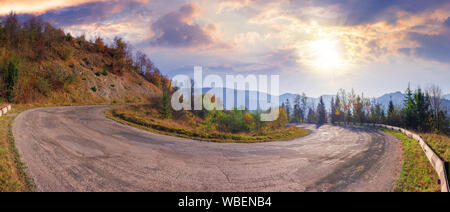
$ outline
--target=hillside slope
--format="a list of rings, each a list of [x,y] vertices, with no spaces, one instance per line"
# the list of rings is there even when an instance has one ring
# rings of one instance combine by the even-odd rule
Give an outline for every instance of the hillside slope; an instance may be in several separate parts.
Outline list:
[[[102,39],[98,38],[94,41],[87,41],[84,36],[75,38],[61,30],[55,28],[39,19],[33,18],[20,24],[14,14],[9,14],[0,25],[0,88],[0,97],[2,102],[44,104],[88,104],[111,103],[140,103],[147,102],[153,97],[161,95],[162,85],[165,83],[153,83],[152,79],[168,81],[151,62],[145,55],[140,58],[134,57],[126,43],[119,38],[115,39],[113,44],[109,46],[103,43]],[[142,64],[137,61],[143,58],[152,65],[144,67],[147,63]]]

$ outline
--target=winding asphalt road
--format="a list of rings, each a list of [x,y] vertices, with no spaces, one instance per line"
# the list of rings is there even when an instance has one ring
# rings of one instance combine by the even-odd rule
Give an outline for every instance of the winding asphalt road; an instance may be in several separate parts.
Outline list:
[[[294,140],[251,144],[241,143],[218,143],[198,141],[155,134],[130,127],[105,118],[104,111],[111,106],[84,106],[35,109],[20,113],[14,123],[13,128],[16,144],[23,161],[27,164],[29,173],[35,182],[37,191],[391,191],[401,167],[401,148],[398,140],[388,134],[372,129],[351,127],[300,125],[312,132],[308,135]]]

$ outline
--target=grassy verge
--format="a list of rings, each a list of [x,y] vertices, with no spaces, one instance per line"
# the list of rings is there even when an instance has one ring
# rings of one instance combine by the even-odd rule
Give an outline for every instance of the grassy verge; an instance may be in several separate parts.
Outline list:
[[[141,129],[161,134],[199,140],[205,140],[219,142],[232,142],[247,143],[264,142],[278,140],[286,140],[304,136],[309,133],[307,130],[295,127],[289,127],[265,133],[263,136],[255,133],[238,133],[238,134],[219,132],[215,131],[211,132],[204,130],[197,130],[188,128],[173,124],[161,122],[157,119],[131,112],[122,108],[120,109],[115,108],[107,111],[105,113],[108,118],[115,120],[121,123],[126,124]]]
[[[436,134],[428,133],[422,133],[424,134],[420,134],[420,135],[427,144],[432,148],[434,152],[440,156],[440,158],[449,163],[450,159],[450,137],[445,135]]]
[[[400,176],[394,189],[395,192],[440,192],[440,185],[438,185],[438,176],[417,141],[414,140],[399,132],[382,128],[377,128],[395,136],[401,141],[403,145],[404,155]]]
[[[14,142],[14,138],[12,132],[12,124],[15,118],[14,113],[17,113],[26,109],[27,108],[23,106],[18,109],[14,109],[9,112],[10,115],[0,117],[0,192],[32,191],[33,187],[32,181],[27,175],[25,169],[26,169],[25,165],[21,161],[20,156]]]

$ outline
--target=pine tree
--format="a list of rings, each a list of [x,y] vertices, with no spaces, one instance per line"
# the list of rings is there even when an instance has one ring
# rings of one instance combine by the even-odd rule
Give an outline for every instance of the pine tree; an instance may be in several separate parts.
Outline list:
[[[416,109],[415,110],[416,104],[414,101],[412,92],[409,85],[406,91],[406,98],[404,101],[404,106],[402,110],[402,113],[405,127],[415,129],[417,128],[417,124]]]
[[[290,121],[291,113],[291,105],[289,99],[286,99],[285,109],[287,116],[288,122]]]
[[[416,118],[415,121],[416,126],[417,127],[413,128],[423,132],[428,130],[428,122],[430,114],[429,111],[430,106],[429,101],[429,96],[424,94],[421,89],[422,88],[418,88],[414,95],[414,101],[415,105],[414,109],[415,115],[414,117]]]
[[[167,92],[163,92],[161,103],[161,118],[166,119],[172,118],[171,117],[171,111],[169,99],[169,93]]]
[[[5,96],[8,101],[8,102],[12,102],[14,98],[14,88],[17,82],[18,78],[18,70],[17,63],[14,58],[11,58],[8,63],[8,64],[7,68],[3,71],[4,75],[5,89],[6,89]]]
[[[323,99],[324,98],[320,97],[318,106],[317,107],[317,124],[323,124],[327,122],[326,109],[324,104]]]
[[[395,111],[395,107],[393,103],[392,99],[390,99],[388,107],[387,122],[387,123],[392,125],[393,124],[394,124]]]
[[[302,121],[303,113],[302,109],[301,108],[301,97],[300,95],[296,95],[294,102],[294,116],[295,122],[300,123]]]
[[[305,115],[306,117],[307,105],[307,97],[305,93],[302,93],[300,100],[300,110],[302,111],[301,118],[301,122],[304,122],[306,118]]]
[[[334,99],[334,97],[332,97],[331,102],[331,107],[330,111],[331,123],[335,123],[337,121],[336,110],[336,103]]]
[[[316,123],[316,115],[314,110],[312,110],[314,109],[310,107],[308,110],[308,112],[306,120],[309,123]]]

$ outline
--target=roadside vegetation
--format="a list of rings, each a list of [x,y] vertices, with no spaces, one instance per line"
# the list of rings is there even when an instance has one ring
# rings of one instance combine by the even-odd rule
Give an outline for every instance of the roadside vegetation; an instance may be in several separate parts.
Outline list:
[[[430,133],[420,133],[420,135],[423,139],[430,147],[433,151],[437,154],[445,161],[450,161],[450,137],[446,135]]]
[[[29,191],[33,191],[33,184],[31,180],[26,173],[26,167],[21,161],[18,151],[15,146],[14,139],[12,132],[12,124],[16,114],[24,110],[28,109],[28,107],[22,106],[17,109],[13,108],[9,113],[9,115],[0,117],[0,192],[10,192]]]
[[[208,112],[204,111],[197,114],[191,111],[173,111],[161,105],[148,105],[128,106],[112,109],[106,112],[108,117],[123,123],[146,130],[163,134],[194,139],[221,142],[244,142],[248,143],[291,139],[307,135],[309,131],[297,127],[289,126],[285,126],[287,122],[286,114],[282,108],[279,120],[271,122],[263,122],[259,120],[259,113],[252,113],[248,111],[235,110],[231,111],[214,111]]]
[[[394,188],[394,192],[440,192],[440,185],[437,183],[439,178],[436,172],[430,163],[417,141],[410,138],[400,132],[386,129],[382,128],[377,128],[383,131],[387,132],[395,136],[402,142],[404,155],[403,156],[402,169],[400,173],[400,176]]]

